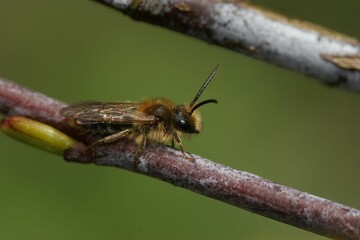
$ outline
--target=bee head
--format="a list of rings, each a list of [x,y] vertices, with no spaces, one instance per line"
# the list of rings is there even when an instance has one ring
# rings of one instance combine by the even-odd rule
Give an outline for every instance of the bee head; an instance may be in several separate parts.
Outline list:
[[[209,99],[199,103],[192,107],[191,105],[179,105],[174,108],[173,123],[174,127],[178,130],[185,133],[193,134],[197,134],[200,132],[201,128],[201,120],[199,112],[195,110],[201,106],[208,103],[217,103],[217,100],[213,99]]]
[[[196,109],[208,103],[217,103],[217,100],[213,99],[209,99],[196,104],[198,99],[206,87],[219,69],[219,65],[217,65],[211,73],[210,75],[197,93],[190,105],[179,105],[174,108],[174,113],[173,124],[176,129],[184,133],[197,134],[200,132],[201,124],[200,116]]]
[[[182,132],[191,134],[195,134],[199,133],[201,125],[199,115],[197,114],[192,115],[190,111],[189,112],[189,107],[184,105],[179,105],[175,107],[174,111],[173,124],[176,129]]]

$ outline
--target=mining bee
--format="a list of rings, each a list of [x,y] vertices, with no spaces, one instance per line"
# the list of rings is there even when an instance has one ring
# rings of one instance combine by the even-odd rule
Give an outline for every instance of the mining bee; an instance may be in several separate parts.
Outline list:
[[[96,145],[114,142],[122,138],[126,138],[134,140],[137,144],[137,148],[134,157],[134,166],[138,165],[138,159],[142,151],[145,147],[148,141],[152,141],[164,144],[171,142],[174,146],[175,141],[186,159],[193,160],[193,158],[186,157],[182,144],[181,137],[185,134],[199,134],[202,124],[198,108],[209,103],[217,103],[216,99],[210,99],[197,103],[197,101],[204,90],[219,69],[219,65],[216,65],[210,75],[201,87],[190,104],[184,104],[175,106],[170,100],[163,98],[158,98],[148,99],[141,102],[84,102],[68,106],[61,109],[61,114],[67,118],[73,126],[79,128],[81,132],[100,135],[101,139],[91,144],[90,147],[95,147]]]

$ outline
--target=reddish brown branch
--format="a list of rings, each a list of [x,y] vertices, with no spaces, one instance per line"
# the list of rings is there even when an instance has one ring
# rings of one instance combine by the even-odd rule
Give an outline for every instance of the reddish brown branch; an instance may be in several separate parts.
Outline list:
[[[275,183],[255,175],[228,167],[194,155],[195,160],[194,164],[184,158],[180,151],[164,146],[150,145],[142,153],[137,171],[142,174],[151,176],[198,193],[250,211],[318,234],[339,239],[360,239],[360,211],[328,200]],[[0,80],[0,112],[10,115],[22,115],[51,125],[63,131],[76,138],[81,137],[66,122],[58,112],[65,104],[5,80]],[[85,163],[93,162],[98,165],[117,167],[133,171],[133,154],[136,147],[132,142],[122,141],[114,144],[98,146],[92,153],[81,145],[76,146],[66,152],[64,157],[70,161]]]
[[[0,78],[0,112],[7,115],[19,115],[28,117],[34,119],[52,126],[62,131],[66,132],[73,131],[67,124],[64,117],[59,113],[59,109],[65,106],[65,103],[59,101],[37,92],[32,91],[17,84]]]
[[[204,1],[192,0],[96,0],[115,8],[137,20],[162,26],[191,36],[247,55],[318,79],[331,86],[336,86],[355,91],[360,91],[360,64],[355,62],[360,58],[360,42],[352,38],[304,21],[289,18],[255,6],[243,0],[210,0]]]

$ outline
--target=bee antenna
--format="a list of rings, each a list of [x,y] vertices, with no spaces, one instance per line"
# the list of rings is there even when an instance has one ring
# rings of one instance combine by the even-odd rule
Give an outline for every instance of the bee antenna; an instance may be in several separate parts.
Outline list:
[[[204,90],[210,82],[211,80],[217,72],[220,66],[221,65],[217,64],[209,76],[200,89],[197,93],[195,97],[191,103],[190,106],[194,108],[192,108],[192,112],[197,108],[204,104],[208,103],[207,100],[201,103],[204,103],[200,105],[200,103],[193,107],[194,105]],[[213,100],[209,102],[214,102],[214,100]]]
[[[190,112],[190,115],[198,108],[203,105],[210,103],[217,103],[219,102],[215,99],[207,99],[209,100],[205,100],[197,104],[193,107],[192,108]]]

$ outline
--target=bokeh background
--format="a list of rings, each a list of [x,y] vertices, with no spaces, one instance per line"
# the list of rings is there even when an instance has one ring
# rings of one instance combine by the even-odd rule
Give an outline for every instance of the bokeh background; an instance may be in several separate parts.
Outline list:
[[[85,100],[117,101],[130,100],[136,101],[148,97],[167,97],[177,103],[191,100],[216,63],[221,63],[221,70],[204,94],[203,98],[217,98],[220,104],[203,107],[204,130],[200,135],[184,142],[186,150],[232,167],[250,172],[280,183],[356,208],[360,208],[360,148],[360,94],[332,88],[311,79],[175,32],[133,20],[114,10],[91,1],[52,0],[16,1],[0,0],[0,76],[69,103]],[[326,239],[320,236],[265,218],[148,177],[117,169],[64,162],[60,157],[34,149],[0,134],[0,239],[214,239]],[[317,23],[360,39],[359,16],[360,0],[333,1],[325,0],[288,1],[284,0],[258,0],[252,2],[289,16]]]

